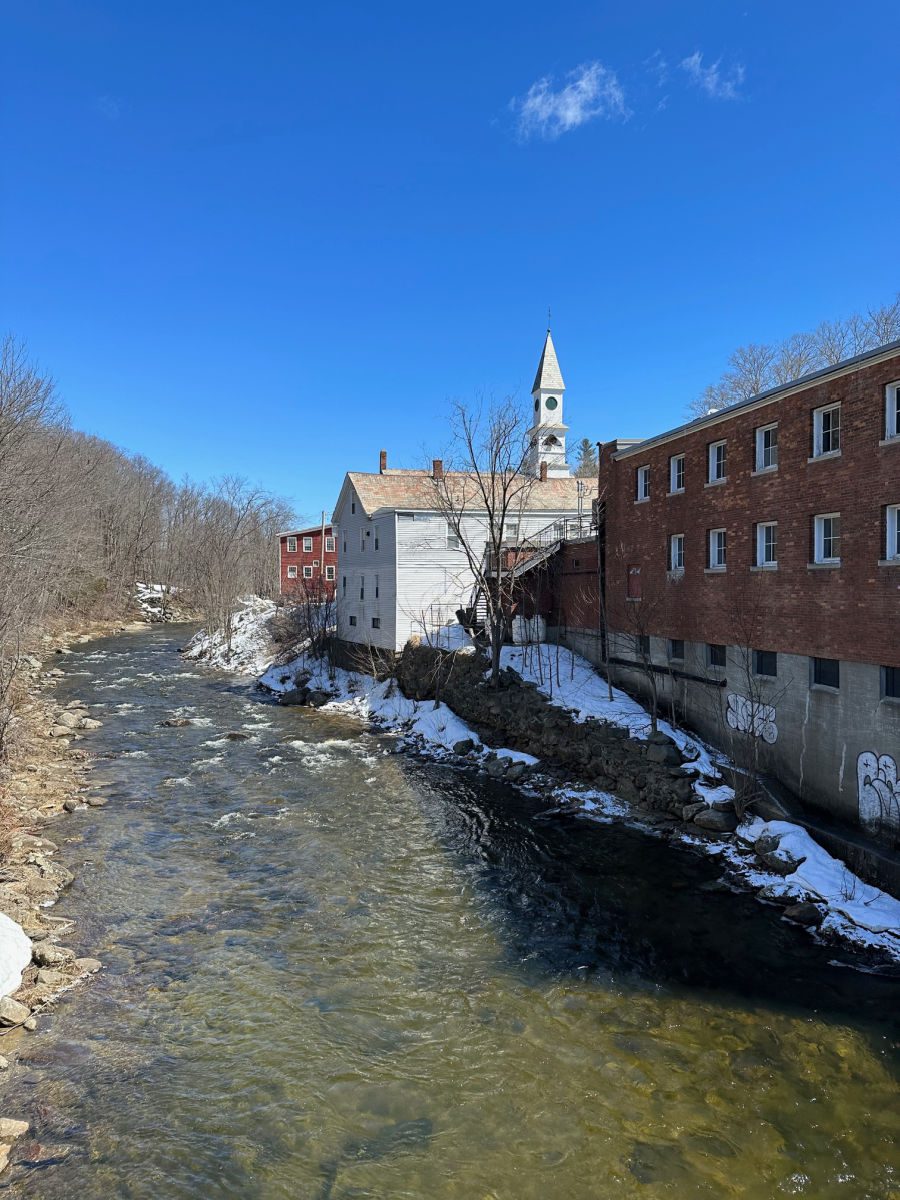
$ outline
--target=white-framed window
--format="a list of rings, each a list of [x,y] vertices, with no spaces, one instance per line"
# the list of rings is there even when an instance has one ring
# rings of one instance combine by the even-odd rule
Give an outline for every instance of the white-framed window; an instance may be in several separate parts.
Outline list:
[[[900,382],[888,384],[885,390],[886,398],[885,433],[885,438],[890,439],[900,437]]]
[[[314,568],[319,568],[320,566],[320,560],[318,559],[314,559],[312,564]]]
[[[900,561],[900,504],[886,506],[886,557],[888,561]]]
[[[636,472],[636,501],[641,501],[649,499],[650,495],[650,466],[646,465],[638,468]]]
[[[671,535],[669,541],[669,569],[673,572],[680,572],[684,570],[684,534],[680,533]]]
[[[772,568],[777,566],[777,522],[763,522],[756,525],[756,567]]]
[[[325,553],[333,553],[335,550],[335,540],[334,536],[326,536],[325,543]]]
[[[360,576],[359,583],[359,597],[360,601],[365,601],[365,580],[364,576]]]
[[[504,524],[504,537],[506,541],[517,541],[519,534],[519,521],[507,518]]]
[[[841,556],[841,518],[839,513],[816,515],[814,519],[814,559],[815,563],[832,564],[839,564]]]
[[[685,454],[670,456],[669,462],[670,474],[670,493],[680,493],[685,491]]]
[[[727,542],[727,531],[723,528],[709,530],[709,568],[713,570],[724,570],[726,566]]]
[[[286,549],[288,553],[296,553],[297,549],[297,540],[296,536],[291,536],[286,539]]]
[[[312,537],[303,537],[303,551],[306,553],[312,552],[313,548],[313,541]]]
[[[778,465],[778,423],[774,423],[757,428],[755,432],[755,468],[757,472],[776,469]]]
[[[303,579],[312,579],[313,575],[313,571],[312,567],[308,565],[303,565]]]
[[[816,409],[813,413],[813,457],[820,457],[826,455],[839,453],[841,446],[841,404],[835,404]]]
[[[326,580],[330,581],[334,581],[335,577],[335,568],[332,564],[325,567],[325,576]]]
[[[727,443],[724,439],[708,445],[708,482],[713,483],[725,480],[727,467]]]
[[[287,579],[297,579],[297,565],[292,565],[287,567]]]

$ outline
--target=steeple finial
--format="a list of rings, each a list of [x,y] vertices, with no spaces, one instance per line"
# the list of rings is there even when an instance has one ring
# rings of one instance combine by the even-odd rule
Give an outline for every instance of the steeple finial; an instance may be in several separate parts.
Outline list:
[[[548,319],[547,332],[550,333],[551,329],[551,309],[548,305]]]

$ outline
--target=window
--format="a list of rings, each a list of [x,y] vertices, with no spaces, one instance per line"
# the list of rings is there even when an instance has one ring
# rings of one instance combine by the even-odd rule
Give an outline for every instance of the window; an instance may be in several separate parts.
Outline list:
[[[885,439],[900,437],[900,381],[886,386],[886,412]]]
[[[363,528],[360,528],[360,551],[364,553],[366,546],[366,535],[367,531]]]
[[[325,553],[333,553],[335,550],[335,540],[334,536],[326,536],[325,543]]]
[[[448,529],[446,537],[446,545],[449,550],[460,550],[460,540],[458,534],[449,529]]]
[[[840,664],[838,660],[823,658],[814,658],[811,660],[812,666],[812,681],[814,685],[838,689],[840,685]]]
[[[650,493],[650,466],[646,465],[637,469],[636,476],[636,501],[640,501],[649,499]]]
[[[355,501],[351,501],[351,513],[355,515],[356,512],[356,508]]]
[[[636,638],[636,653],[643,658],[649,659],[650,655],[650,639],[649,635],[638,635]]]
[[[348,624],[354,628],[357,624],[357,617],[354,615],[350,615],[348,618]]]
[[[778,465],[778,423],[757,428],[756,435],[755,469],[757,472],[776,469]]]
[[[303,568],[303,579],[311,579],[313,576],[313,570],[311,566],[305,565]]]
[[[379,599],[380,589],[379,575],[376,574],[374,580],[374,595],[375,599]]]
[[[342,579],[342,594],[346,597],[347,587],[347,578],[345,575]]]
[[[708,567],[712,570],[722,570],[726,569],[727,533],[725,529],[714,529],[709,531],[708,554]]]
[[[756,567],[773,568],[777,566],[777,523],[759,523],[756,528],[757,532],[756,541]]]
[[[813,414],[813,457],[818,457],[839,452],[841,448],[841,405],[837,404],[815,410]]]
[[[882,698],[887,698],[900,699],[900,668],[896,667],[881,667],[881,694]]]
[[[727,444],[725,440],[712,443],[708,447],[708,482],[712,483],[724,481],[726,477],[727,453]]]
[[[379,546],[379,528],[376,523],[373,528],[374,530],[374,550],[378,552]]]
[[[518,539],[519,531],[519,524],[518,520],[511,520],[507,519],[504,526],[505,532],[505,541],[514,541]]]
[[[334,581],[335,577],[335,568],[332,564],[325,567],[325,578],[330,581]]]
[[[886,507],[886,560],[892,562],[900,561],[900,505],[891,505]]]
[[[753,650],[753,673],[760,676],[777,677],[777,652],[769,651]]]
[[[670,457],[670,494],[683,492],[685,488],[685,455],[681,454]]]
[[[296,553],[297,549],[297,536],[287,537],[286,544],[286,549],[288,553]]]
[[[320,560],[318,559],[314,559],[312,564],[314,568],[319,568],[320,566]]]
[[[303,537],[303,551],[306,553],[312,552],[313,548],[313,541],[312,537]]]
[[[342,551],[345,556],[347,552],[347,544],[346,533],[342,540]]]
[[[840,514],[817,515],[814,519],[814,562],[824,564],[839,564],[841,552],[841,521]]]
[[[633,564],[627,567],[627,579],[626,594],[628,599],[633,600],[640,600],[642,596],[641,575],[641,565]]]
[[[726,665],[726,648],[724,644],[707,644],[707,651],[708,665],[714,667],[720,667],[724,668]]]
[[[672,660],[684,660],[684,639],[669,639],[668,646],[668,657]]]
[[[360,601],[365,601],[365,578],[361,575],[359,583],[359,597]]]
[[[297,565],[292,565],[287,567],[287,579],[297,579]]]
[[[380,617],[371,617],[371,627],[374,629],[380,629],[381,625]]]
[[[669,569],[674,572],[679,572],[684,570],[684,534],[676,534],[670,536],[669,557]]]

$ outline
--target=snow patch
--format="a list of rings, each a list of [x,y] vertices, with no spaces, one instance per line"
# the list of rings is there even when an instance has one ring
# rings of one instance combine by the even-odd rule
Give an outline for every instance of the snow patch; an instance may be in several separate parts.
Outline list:
[[[269,630],[269,623],[276,610],[275,602],[257,597],[244,597],[240,602],[241,606],[232,618],[233,626],[230,648],[222,631],[209,632],[202,629],[191,639],[184,651],[186,657],[193,660],[202,660],[208,665],[243,674],[260,675],[271,661],[274,650]]]
[[[20,986],[23,972],[32,960],[32,943],[20,925],[4,914],[0,912],[0,996],[6,996],[16,991]]]

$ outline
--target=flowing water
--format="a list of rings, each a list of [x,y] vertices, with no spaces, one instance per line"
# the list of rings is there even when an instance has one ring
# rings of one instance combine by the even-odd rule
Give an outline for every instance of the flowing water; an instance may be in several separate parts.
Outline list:
[[[545,804],[506,787],[390,754],[391,741],[334,715],[274,706],[242,682],[188,665],[176,655],[177,631],[162,629],[93,643],[68,659],[60,699],[84,698],[106,724],[87,743],[100,754],[93,781],[109,803],[60,821],[54,833],[78,879],[57,908],[78,921],[75,948],[103,959],[105,970],[41,1020],[41,1032],[22,1043],[22,1062],[4,1081],[3,1110],[33,1123],[0,1187],[9,1197],[150,1198],[521,1200],[649,1197],[888,1197],[900,1194],[896,1076],[896,981],[830,964],[835,957],[752,898],[715,890],[716,864],[621,825],[539,818]],[[183,729],[159,724],[174,715],[195,720]]]

